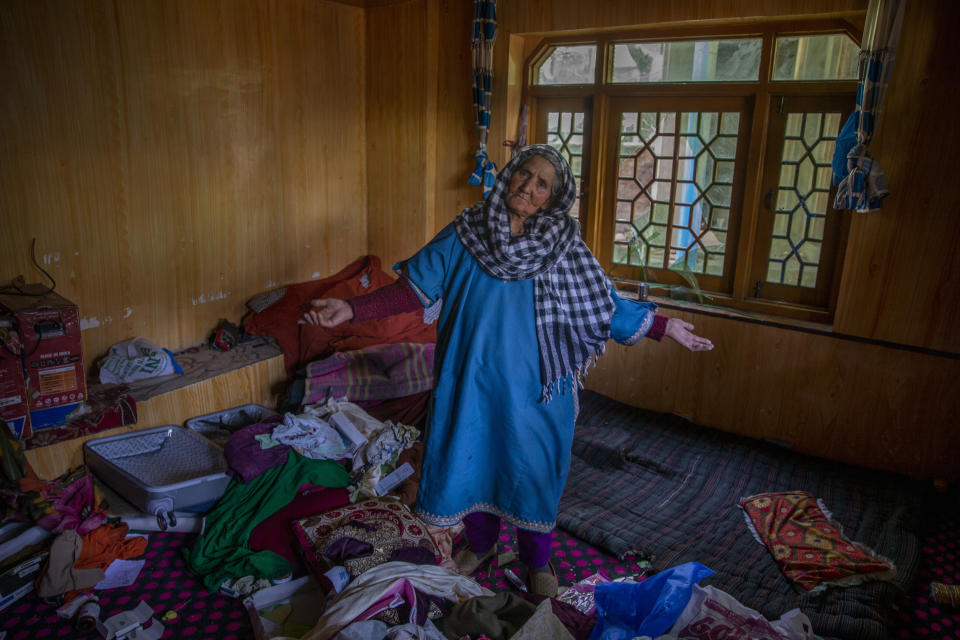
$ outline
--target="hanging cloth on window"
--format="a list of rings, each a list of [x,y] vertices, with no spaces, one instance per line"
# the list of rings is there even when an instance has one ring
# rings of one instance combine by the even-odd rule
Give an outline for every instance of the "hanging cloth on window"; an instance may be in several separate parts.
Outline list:
[[[519,115],[517,126],[517,132],[514,140],[507,140],[503,144],[511,149],[511,159],[517,155],[524,148],[528,146],[529,110],[529,100],[525,95]]]
[[[472,185],[482,185],[484,199],[493,187],[497,171],[495,164],[487,156],[487,146],[492,104],[493,50],[496,34],[496,0],[475,0],[475,11],[472,29],[471,49],[473,61],[472,82],[475,125],[478,137],[478,146],[475,154],[476,166],[468,181]]]
[[[834,207],[862,212],[879,210],[881,200],[889,194],[885,175],[880,164],[868,154],[868,148],[873,136],[889,81],[899,37],[906,0],[871,0],[868,10],[860,59],[859,83],[855,109],[843,130],[856,127],[856,139],[851,136],[845,145],[839,137],[835,148],[834,167],[845,167],[845,171],[835,175],[835,183],[839,183]]]

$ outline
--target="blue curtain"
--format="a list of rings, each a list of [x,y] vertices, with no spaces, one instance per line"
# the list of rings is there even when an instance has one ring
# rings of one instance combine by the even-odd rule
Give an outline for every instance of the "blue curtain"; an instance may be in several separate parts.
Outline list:
[[[495,165],[487,156],[487,143],[491,114],[491,96],[493,73],[493,50],[496,33],[496,0],[475,0],[475,11],[473,23],[471,46],[473,61],[473,98],[475,123],[478,139],[478,145],[475,154],[476,166],[468,181],[472,185],[482,185],[484,199],[494,185],[497,170]]]
[[[906,0],[871,0],[868,10],[860,58],[860,80],[857,92],[855,109],[838,136],[833,162],[834,182],[838,185],[835,208],[863,212],[880,210],[882,199],[889,194],[886,177],[879,162],[870,156],[868,148],[873,136],[889,81],[899,37]]]

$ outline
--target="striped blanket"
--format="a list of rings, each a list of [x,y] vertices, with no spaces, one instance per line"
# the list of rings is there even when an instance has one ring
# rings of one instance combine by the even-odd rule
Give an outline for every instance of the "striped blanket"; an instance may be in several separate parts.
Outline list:
[[[305,388],[303,404],[312,404],[325,401],[329,397],[346,398],[355,403],[366,403],[404,397],[432,389],[434,343],[397,343],[379,345],[351,351],[338,352],[324,359],[310,363],[306,368]]]
[[[904,477],[848,466],[797,454],[775,445],[697,426],[679,417],[633,408],[593,392],[583,391],[574,442],[571,470],[560,506],[557,526],[620,557],[632,554],[651,560],[656,571],[697,560],[717,572],[701,583],[721,589],[772,620],[798,606],[811,620],[818,635],[861,640],[884,640],[890,608],[915,579],[919,558],[917,530],[926,496],[923,486]],[[830,588],[819,594],[803,593],[786,578],[767,548],[753,539],[737,502],[742,498],[763,492],[804,490],[821,498],[849,538],[864,544],[895,563],[896,575],[892,581],[874,581],[843,588]]]

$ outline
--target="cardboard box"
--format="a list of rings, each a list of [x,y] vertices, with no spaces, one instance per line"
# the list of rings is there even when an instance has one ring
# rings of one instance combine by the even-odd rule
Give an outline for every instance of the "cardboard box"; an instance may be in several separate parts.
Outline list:
[[[67,415],[86,398],[85,372],[82,354],[78,307],[58,294],[50,292],[39,296],[18,296],[0,293],[0,315],[9,326],[9,336],[15,336],[21,365],[25,396],[29,418],[21,429],[20,438],[26,438],[37,430],[63,425]]]
[[[29,420],[24,379],[20,359],[5,349],[0,352],[0,418],[6,421],[16,439],[20,439],[24,431],[29,429]]]
[[[66,425],[69,414],[81,406],[82,402],[78,402],[62,405],[55,405],[48,409],[32,410],[29,413],[29,422],[27,432],[27,436],[35,434],[39,431]]]

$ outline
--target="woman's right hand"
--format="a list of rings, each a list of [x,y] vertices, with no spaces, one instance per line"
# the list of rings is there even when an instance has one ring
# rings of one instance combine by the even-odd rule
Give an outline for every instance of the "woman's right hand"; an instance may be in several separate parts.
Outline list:
[[[311,301],[311,309],[305,313],[299,323],[306,324],[318,325],[325,328],[331,328],[348,321],[352,320],[354,316],[354,311],[350,304],[344,300],[338,299],[315,299]]]

